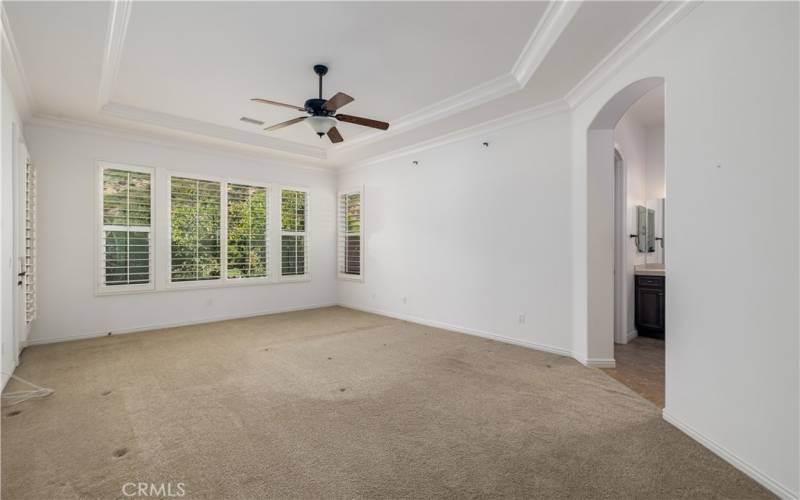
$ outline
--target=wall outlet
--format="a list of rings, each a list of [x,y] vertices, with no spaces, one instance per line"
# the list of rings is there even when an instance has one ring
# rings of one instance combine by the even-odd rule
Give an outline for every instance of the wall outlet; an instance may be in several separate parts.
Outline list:
[[[525,324],[526,320],[526,316],[523,312],[523,314],[519,314],[518,319],[518,323],[521,324]]]
[[[376,293],[372,293],[371,296],[372,299],[375,300],[377,296]]]
[[[402,302],[403,304],[407,304],[407,297],[405,296],[402,297]]]

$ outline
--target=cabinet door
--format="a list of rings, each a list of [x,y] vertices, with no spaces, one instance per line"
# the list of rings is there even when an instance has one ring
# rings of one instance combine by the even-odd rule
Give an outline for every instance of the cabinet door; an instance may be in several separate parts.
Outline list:
[[[639,326],[656,330],[660,330],[664,328],[663,291],[657,289],[639,288],[637,292],[637,311],[638,315],[637,322]]]

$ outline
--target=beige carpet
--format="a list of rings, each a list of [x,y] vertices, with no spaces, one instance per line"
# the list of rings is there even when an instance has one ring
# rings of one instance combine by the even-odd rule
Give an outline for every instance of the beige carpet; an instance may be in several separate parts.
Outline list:
[[[123,498],[122,487],[127,482],[183,484],[187,498],[473,498],[477,497],[558,498],[770,498],[762,488],[661,419],[659,409],[601,371],[589,369],[568,358],[340,308],[322,309],[27,348],[16,374],[56,390],[53,396],[2,410],[2,499]]]

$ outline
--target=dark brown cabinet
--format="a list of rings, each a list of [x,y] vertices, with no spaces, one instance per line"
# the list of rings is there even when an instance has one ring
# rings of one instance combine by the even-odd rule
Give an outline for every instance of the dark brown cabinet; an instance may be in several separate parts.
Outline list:
[[[665,330],[665,276],[655,276],[635,275],[635,323],[639,335],[663,339]]]

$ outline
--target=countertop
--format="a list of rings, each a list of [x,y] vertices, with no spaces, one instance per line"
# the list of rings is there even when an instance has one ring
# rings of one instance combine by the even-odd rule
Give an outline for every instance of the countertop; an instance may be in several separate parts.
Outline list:
[[[641,265],[634,265],[634,275],[659,276],[665,276],[665,268],[663,264],[645,264]]]

